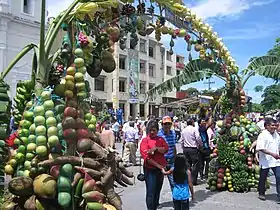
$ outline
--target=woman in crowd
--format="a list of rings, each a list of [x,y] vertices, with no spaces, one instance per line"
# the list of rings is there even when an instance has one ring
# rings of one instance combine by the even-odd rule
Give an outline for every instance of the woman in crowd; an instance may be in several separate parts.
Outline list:
[[[157,135],[159,128],[158,122],[154,121],[150,121],[148,128],[148,134],[141,142],[140,147],[140,151],[141,155],[144,160],[144,173],[146,185],[146,204],[148,210],[156,210],[159,205],[160,192],[162,188],[164,177],[165,170],[164,169],[167,163],[164,155],[168,150],[168,146],[165,140]]]
[[[172,194],[175,210],[189,210],[189,202],[190,194],[191,192],[192,202],[194,199],[194,191],[192,181],[191,173],[187,166],[186,162],[186,158],[184,154],[182,153],[178,153],[180,154],[177,154],[175,159],[174,168],[172,168],[164,174],[166,174],[167,175],[173,173],[174,184],[174,188],[173,189]]]

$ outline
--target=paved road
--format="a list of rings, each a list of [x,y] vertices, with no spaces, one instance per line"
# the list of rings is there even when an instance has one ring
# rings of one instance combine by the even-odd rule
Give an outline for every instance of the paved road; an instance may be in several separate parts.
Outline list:
[[[276,196],[275,181],[273,178],[271,188],[267,193],[267,201],[260,201],[257,197],[257,193],[253,192],[245,193],[231,193],[226,191],[220,192],[211,192],[205,189],[206,185],[202,183],[198,186],[195,186],[195,192],[196,202],[191,203],[191,209],[196,210],[200,210],[204,209],[211,210],[253,210],[280,210],[280,205],[275,203]],[[117,188],[115,192],[119,192],[122,198],[123,202],[123,210],[146,210],[145,199],[145,183],[136,180],[134,186],[126,188]],[[172,202],[170,189],[167,178],[165,179],[163,188],[161,194],[161,199],[160,201],[162,210],[172,210]],[[128,169],[132,171],[137,175],[139,171],[139,167],[131,167]],[[121,146],[119,143],[116,148],[121,152]],[[180,148],[177,149],[180,151]]]

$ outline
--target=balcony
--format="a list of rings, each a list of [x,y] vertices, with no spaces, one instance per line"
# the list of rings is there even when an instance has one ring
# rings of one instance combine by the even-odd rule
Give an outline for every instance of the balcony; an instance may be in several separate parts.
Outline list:
[[[185,64],[183,63],[181,63],[177,62],[176,64],[176,68],[179,69],[184,69],[185,68]]]

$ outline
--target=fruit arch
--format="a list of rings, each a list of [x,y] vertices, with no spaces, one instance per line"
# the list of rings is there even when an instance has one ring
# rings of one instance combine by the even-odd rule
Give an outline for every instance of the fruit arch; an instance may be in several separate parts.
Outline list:
[[[47,32],[45,33],[45,19],[46,1],[42,0],[40,39],[39,45],[29,44],[24,48],[1,75],[0,95],[1,109],[0,149],[2,162],[6,162],[5,167],[1,164],[1,172],[13,176],[7,187],[11,196],[5,198],[5,203],[0,205],[5,209],[113,209],[122,210],[122,203],[120,197],[115,191],[115,185],[122,186],[133,185],[133,174],[124,168],[121,159],[110,143],[104,143],[100,137],[100,129],[96,121],[106,118],[106,112],[98,116],[91,113],[90,106],[87,100],[90,96],[90,86],[85,76],[86,72],[92,78],[98,77],[103,70],[107,73],[113,72],[116,66],[113,54],[117,41],[123,50],[126,45],[126,38],[129,33],[131,48],[136,47],[139,36],[151,35],[155,31],[155,37],[159,42],[162,34],[170,34],[171,38],[170,44],[171,52],[174,45],[173,39],[180,38],[185,39],[189,53],[193,48],[199,52],[199,58],[203,62],[197,65],[197,60],[189,62],[196,65],[201,69],[204,64],[213,65],[217,75],[223,75],[231,94],[237,98],[236,103],[239,110],[245,103],[245,97],[240,84],[236,80],[238,68],[227,49],[209,25],[205,24],[188,8],[182,5],[182,1],[159,0],[144,4],[141,0],[136,3],[116,0],[93,1],[81,0],[74,0],[72,4],[49,23]],[[17,85],[16,94],[13,105],[13,112],[14,124],[17,130],[12,136],[9,127],[10,111],[12,104],[7,92],[9,88],[4,79],[18,61],[32,49],[34,53],[32,67],[32,78],[28,81],[20,81]],[[167,19],[163,13],[168,10],[186,22],[191,27],[174,29],[165,26]],[[148,23],[142,20],[144,16],[151,16],[152,20]],[[58,34],[63,30],[65,34],[61,40],[57,40]],[[244,131],[235,128],[238,136]],[[234,130],[230,128],[231,136],[235,135]],[[56,46],[57,41],[61,41],[61,46]],[[155,88],[151,93],[158,93]],[[159,14],[154,13],[158,7]],[[14,149],[11,153],[9,146]],[[57,51],[51,52],[54,47]]]

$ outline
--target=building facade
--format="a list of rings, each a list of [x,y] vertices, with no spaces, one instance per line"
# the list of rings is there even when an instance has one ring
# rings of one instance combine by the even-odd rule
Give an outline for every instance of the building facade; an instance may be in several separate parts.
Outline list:
[[[0,72],[3,72],[4,70],[15,57],[27,44],[32,43],[39,43],[40,26],[40,22],[41,0],[0,0]],[[11,96],[14,97],[16,85],[19,80],[25,80],[31,78],[31,64],[33,52],[31,51],[18,62],[7,76],[6,75],[5,81],[10,85],[11,89]]]
[[[127,40],[127,48],[123,50],[120,49],[118,44],[116,44],[114,53],[117,66],[116,70],[111,75],[104,72],[97,78],[90,80],[92,88],[92,92],[93,96],[106,103],[109,108],[113,108],[113,104],[117,104],[115,108],[121,107],[124,111],[124,116],[127,121],[128,116],[138,116],[146,118],[148,115],[152,114],[156,116],[162,116],[164,111],[160,109],[160,104],[168,103],[177,100],[176,93],[176,89],[172,92],[167,93],[163,96],[159,96],[153,101],[148,101],[148,103],[144,103],[146,92],[153,87],[179,74],[184,68],[184,57],[175,54],[171,55],[168,49],[165,48],[162,43],[158,42],[153,37],[145,37],[139,36],[139,41],[137,47],[134,49],[138,51],[139,75],[139,92],[138,97],[139,103],[133,104],[129,103],[129,90],[128,92],[129,84],[129,61],[128,50],[130,46],[129,40]]]

